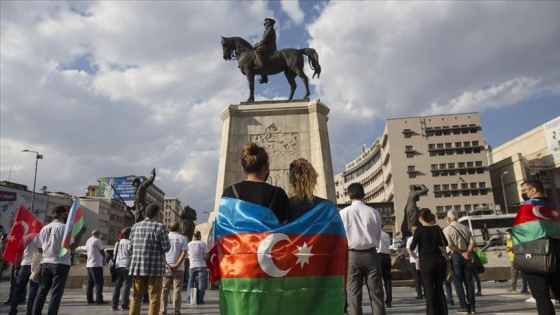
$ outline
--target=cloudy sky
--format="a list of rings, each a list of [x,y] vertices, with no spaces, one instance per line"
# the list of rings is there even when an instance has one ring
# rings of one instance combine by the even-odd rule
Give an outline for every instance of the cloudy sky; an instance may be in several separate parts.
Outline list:
[[[345,164],[358,156],[362,144],[370,145],[382,132],[386,119],[411,116],[468,112],[481,112],[484,135],[489,145],[495,147],[558,116],[560,110],[560,2],[532,1],[423,2],[339,1],[106,1],[102,2],[26,1],[1,1],[0,85],[0,179],[33,186],[35,155],[20,152],[25,149],[41,152],[45,159],[39,161],[37,187],[80,195],[101,176],[149,175],[150,168],[157,167],[156,183],[169,197],[176,196],[199,211],[199,222],[207,221],[204,212],[213,209],[222,123],[218,114],[230,104],[236,104],[248,98],[246,79],[238,70],[236,62],[223,60],[219,36],[240,36],[255,44],[262,35],[264,17],[273,17],[277,22],[278,48],[316,48],[323,71],[321,78],[312,80],[312,99],[319,99],[330,108],[329,131],[335,173],[343,172]],[[290,89],[284,75],[270,77],[270,84],[256,86],[257,100],[286,99]],[[297,78],[299,86],[294,97],[299,98],[304,94],[301,82]]]

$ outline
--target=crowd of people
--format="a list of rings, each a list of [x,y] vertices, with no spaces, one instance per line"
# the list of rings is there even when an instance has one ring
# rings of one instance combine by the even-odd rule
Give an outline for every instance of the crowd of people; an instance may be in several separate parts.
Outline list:
[[[208,274],[206,266],[209,250],[199,231],[194,232],[194,239],[189,242],[181,233],[178,223],[172,223],[168,229],[161,221],[162,214],[158,205],[150,204],[145,209],[146,218],[121,232],[121,238],[115,245],[113,261],[115,265],[114,290],[111,302],[111,310],[129,310],[129,314],[139,314],[142,302],[148,300],[148,315],[168,314],[167,301],[172,287],[172,315],[180,314],[183,282],[186,277],[185,261],[189,261],[187,292],[196,287],[197,295],[187,297],[187,303],[203,304]],[[457,222],[458,215],[454,210],[448,211],[446,218],[447,226],[443,229],[436,224],[435,216],[428,207],[418,210],[419,225],[411,226],[412,236],[407,239],[406,248],[409,255],[416,293],[416,299],[425,300],[426,314],[448,314],[448,305],[454,305],[451,287],[452,282],[459,304],[457,314],[476,314],[476,296],[481,295],[481,287],[475,294],[476,270],[472,260],[476,246],[470,228]],[[391,260],[389,253],[389,235],[383,231],[380,212],[365,203],[364,186],[359,183],[352,183],[346,188],[351,204],[338,212],[347,237],[347,269],[344,313],[351,315],[362,314],[362,290],[365,283],[373,314],[386,314],[386,308],[392,307]],[[271,172],[267,150],[250,141],[243,148],[241,163],[246,179],[227,187],[222,197],[237,199],[268,208],[280,224],[288,224],[305,215],[319,203],[330,202],[313,194],[317,184],[317,172],[306,159],[297,159],[289,165],[289,193],[266,182]],[[70,254],[59,255],[65,223],[69,213],[65,207],[59,206],[53,210],[54,221],[43,228],[35,240],[29,244],[21,261],[14,269],[18,280],[9,315],[17,314],[17,305],[35,269],[32,260],[37,252],[42,254],[39,275],[30,287],[27,314],[40,315],[47,296],[51,292],[48,314],[57,314],[70,267]],[[516,237],[516,226],[506,231],[507,241],[506,246],[512,262],[510,291],[515,291],[519,273],[523,281],[522,293],[531,293],[536,302],[538,315],[555,314],[551,298],[560,296],[560,259],[556,260],[556,271],[548,274],[521,272],[513,266],[515,245],[531,239],[525,235]],[[105,304],[110,302],[103,299],[103,263],[105,256],[99,230],[93,230],[87,244],[87,303]],[[544,196],[542,183],[537,180],[527,180],[521,185],[527,204],[550,205],[550,201]],[[560,241],[554,230],[551,234],[539,235],[553,239],[552,248],[560,254]],[[70,249],[75,248],[86,230],[85,225],[74,239]],[[259,314],[260,300],[251,306],[255,314]],[[448,268],[452,268],[453,278],[447,278]],[[525,215],[520,208],[519,216]]]

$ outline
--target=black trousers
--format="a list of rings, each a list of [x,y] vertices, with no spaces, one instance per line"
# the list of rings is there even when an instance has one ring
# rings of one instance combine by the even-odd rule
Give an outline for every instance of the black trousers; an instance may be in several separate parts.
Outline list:
[[[560,299],[560,240],[555,239],[551,243],[556,255],[556,272],[551,274],[539,274],[527,273],[525,274],[532,296],[536,300],[538,315],[551,315],[556,314],[554,310],[554,306],[551,300],[550,290],[556,299]]]
[[[380,260],[381,269],[383,282],[384,282],[385,294],[385,302],[389,302],[389,304],[392,300],[392,290],[391,267],[391,261],[390,254],[377,253],[379,254]]]
[[[424,255],[420,257],[420,271],[424,286],[424,291],[426,302],[426,314],[431,315],[447,315],[448,313],[446,300],[443,287],[443,283],[445,278],[446,266],[445,261],[442,255],[432,256]]]

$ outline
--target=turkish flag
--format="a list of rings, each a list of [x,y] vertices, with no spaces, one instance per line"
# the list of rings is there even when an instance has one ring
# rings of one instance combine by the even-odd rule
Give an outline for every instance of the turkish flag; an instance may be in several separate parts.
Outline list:
[[[36,218],[33,214],[22,205],[20,205],[10,232],[3,256],[5,260],[15,264],[20,256],[22,255],[26,247],[37,235],[41,230],[44,224]]]
[[[210,258],[206,261],[207,267],[208,267],[210,272],[209,271],[210,280],[213,284],[220,280],[220,261],[218,257],[218,251],[216,243],[210,250],[208,254]]]

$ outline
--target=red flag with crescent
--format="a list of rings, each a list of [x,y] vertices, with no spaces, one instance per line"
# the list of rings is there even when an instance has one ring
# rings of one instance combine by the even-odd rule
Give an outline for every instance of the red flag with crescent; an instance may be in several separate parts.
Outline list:
[[[37,235],[41,230],[44,224],[39,220],[24,206],[20,204],[19,208],[17,213],[8,238],[8,241],[3,254],[3,258],[15,265],[18,259],[18,258],[22,256],[26,247]]]
[[[216,243],[210,250],[208,254],[209,256],[208,260],[206,262],[207,266],[209,269],[209,274],[210,280],[213,284],[220,280],[220,262],[218,256],[218,249]]]

